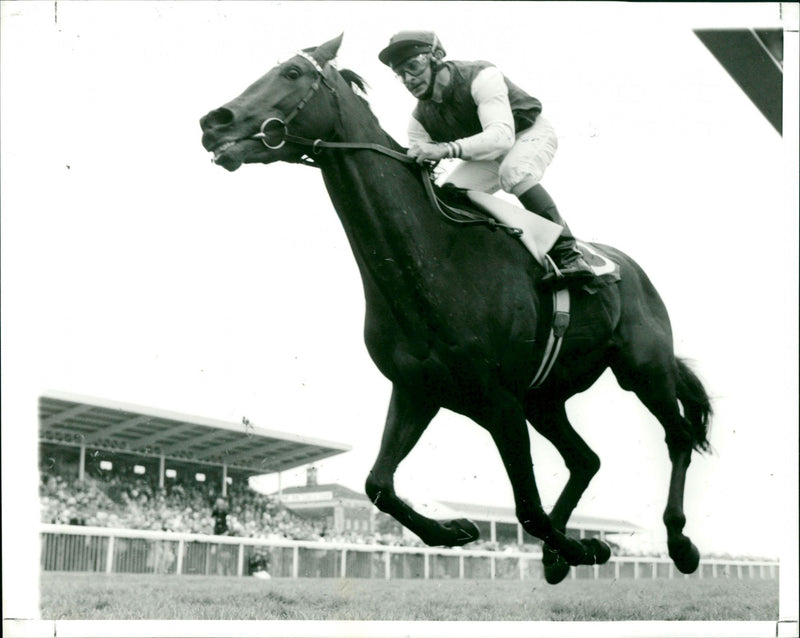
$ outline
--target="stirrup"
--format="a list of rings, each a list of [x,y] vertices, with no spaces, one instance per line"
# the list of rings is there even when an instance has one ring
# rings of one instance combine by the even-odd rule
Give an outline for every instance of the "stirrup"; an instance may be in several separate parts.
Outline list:
[[[561,288],[576,285],[582,285],[594,280],[596,276],[593,270],[589,267],[569,273],[558,267],[548,252],[545,257],[550,266],[541,279],[541,283],[546,286],[551,286],[557,288]]]

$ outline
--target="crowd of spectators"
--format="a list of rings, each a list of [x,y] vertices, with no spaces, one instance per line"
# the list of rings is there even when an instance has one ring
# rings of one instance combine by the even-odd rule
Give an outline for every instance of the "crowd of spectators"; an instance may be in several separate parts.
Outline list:
[[[206,534],[219,534],[255,538],[390,544],[416,544],[395,534],[377,533],[335,532],[323,522],[298,516],[273,497],[257,492],[244,483],[230,485],[224,498],[214,487],[195,482],[188,483],[170,482],[162,488],[154,487],[147,478],[128,475],[87,476],[82,480],[66,478],[59,474],[42,472],[40,485],[41,521],[51,523]]]

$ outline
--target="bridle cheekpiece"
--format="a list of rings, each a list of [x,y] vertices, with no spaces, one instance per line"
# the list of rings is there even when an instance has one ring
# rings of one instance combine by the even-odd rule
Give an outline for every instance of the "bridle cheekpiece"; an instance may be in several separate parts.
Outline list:
[[[261,125],[259,132],[251,136],[251,139],[259,139],[268,149],[277,150],[283,147],[287,141],[294,141],[305,144],[308,140],[290,135],[288,131],[288,125],[303,109],[318,90],[322,83],[335,95],[337,90],[326,80],[324,73],[324,65],[320,65],[314,57],[304,51],[300,51],[296,54],[310,63],[320,76],[313,82],[308,91],[291,112],[285,120],[278,117],[271,117],[264,120]],[[272,144],[268,139],[267,129],[272,123],[276,123],[283,128],[280,143]]]

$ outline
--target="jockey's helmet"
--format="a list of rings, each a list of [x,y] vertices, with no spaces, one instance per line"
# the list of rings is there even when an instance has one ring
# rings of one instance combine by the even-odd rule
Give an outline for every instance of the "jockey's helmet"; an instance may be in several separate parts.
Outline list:
[[[392,68],[413,56],[422,53],[432,53],[435,58],[440,59],[446,55],[445,50],[436,34],[431,31],[401,31],[391,37],[389,45],[382,50],[378,56],[381,62]]]

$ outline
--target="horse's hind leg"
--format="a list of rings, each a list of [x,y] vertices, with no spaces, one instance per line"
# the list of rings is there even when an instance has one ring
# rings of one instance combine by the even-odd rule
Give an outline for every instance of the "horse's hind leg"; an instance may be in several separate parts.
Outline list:
[[[698,439],[691,426],[680,412],[677,383],[678,373],[678,364],[670,348],[661,348],[646,361],[639,359],[635,365],[629,361],[611,366],[621,386],[627,390],[632,390],[665,429],[667,446],[672,467],[667,502],[663,517],[667,532],[669,554],[678,569],[683,573],[693,573],[699,565],[699,551],[683,531],[686,521],[683,506],[686,475],[691,459],[693,447],[704,444],[706,438]]]
[[[561,557],[567,565],[594,564],[602,560],[602,555],[598,555],[599,548],[596,544],[577,541],[566,536],[563,529],[559,529],[544,511],[533,472],[528,429],[524,416],[514,400],[509,398],[506,402],[496,402],[494,409],[477,420],[489,431],[499,451],[513,488],[517,518],[528,533],[540,539]],[[568,509],[569,496],[564,502],[563,509]],[[561,578],[552,582],[559,582]]]
[[[526,415],[533,427],[554,445],[562,457],[569,471],[569,478],[550,514],[550,518],[555,528],[564,533],[571,515],[595,474],[600,470],[600,459],[573,428],[568,419],[563,401],[554,401],[542,400],[537,397],[537,401],[529,401],[526,407]],[[569,566],[549,545],[543,547],[543,560],[545,577],[548,583],[555,584],[564,579],[569,572]],[[598,563],[605,563],[610,557],[610,550],[606,545],[598,542],[595,548]]]
[[[428,425],[438,411],[439,406],[429,401],[424,392],[416,392],[394,385],[379,454],[367,479],[365,488],[368,496],[380,510],[390,515],[407,528],[419,536],[422,541],[431,546],[459,546],[475,540],[480,536],[477,527],[466,519],[440,522],[422,516],[395,494],[393,478],[397,467],[413,448]]]

